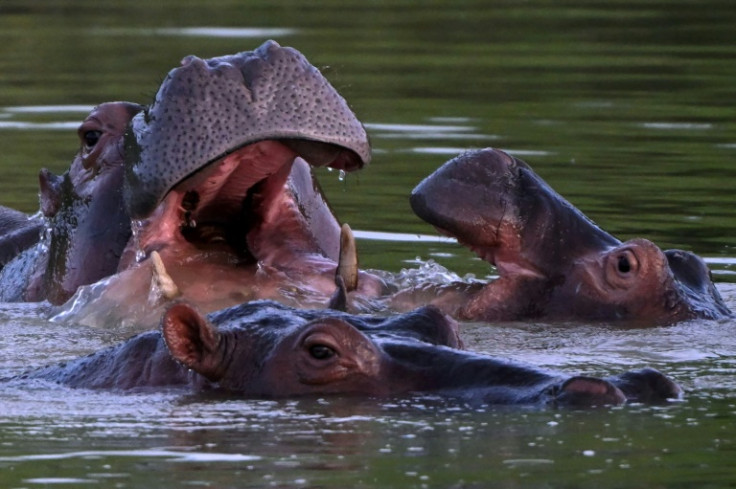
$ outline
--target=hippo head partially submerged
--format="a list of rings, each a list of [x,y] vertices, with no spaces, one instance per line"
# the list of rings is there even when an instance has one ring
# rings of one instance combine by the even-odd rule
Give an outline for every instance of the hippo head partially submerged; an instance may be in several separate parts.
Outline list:
[[[3,300],[48,301],[54,304],[60,304],[69,299],[80,286],[93,283],[117,271],[121,255],[131,235],[130,219],[123,200],[122,189],[124,169],[123,146],[123,135],[132,117],[141,110],[142,106],[127,102],[108,102],[95,107],[77,129],[80,147],[68,170],[59,177],[46,169],[42,169],[39,176],[41,218],[36,219],[44,228],[40,241],[14,258],[0,276],[0,296]]]
[[[123,135],[132,117],[142,109],[141,105],[125,102],[112,102],[97,105],[77,130],[81,146],[68,171],[58,178],[45,168],[39,174],[41,211],[47,219],[48,265],[42,280],[44,292],[37,299],[45,298],[56,305],[64,302],[82,285],[90,284],[115,272],[121,255],[131,235],[130,218],[122,199],[122,189],[124,168],[123,151]]]
[[[458,316],[470,319],[519,319],[536,318],[586,320],[622,320],[633,322],[664,324],[694,318],[723,318],[731,315],[712,282],[708,268],[700,258],[691,253],[679,250],[663,251],[647,239],[634,239],[623,243],[600,228],[546,184],[526,163],[498,150],[489,148],[465,153],[449,161],[417,186],[411,194],[411,205],[417,215],[444,233],[452,236],[497,268],[499,277],[459,305]]]
[[[389,317],[354,315],[328,310],[293,309],[268,301],[257,301],[236,306],[204,316],[184,302],[175,303],[166,309],[161,320],[161,330],[144,333],[118,345],[82,358],[32,371],[21,378],[44,379],[80,388],[146,389],[176,386],[198,390],[217,390],[230,395],[260,398],[336,395],[387,397],[428,394],[484,404],[542,404],[586,406],[623,403],[630,401],[659,403],[682,395],[681,387],[654,369],[632,371],[604,379],[585,376],[572,376],[486,355],[462,350],[455,322],[431,306]]]

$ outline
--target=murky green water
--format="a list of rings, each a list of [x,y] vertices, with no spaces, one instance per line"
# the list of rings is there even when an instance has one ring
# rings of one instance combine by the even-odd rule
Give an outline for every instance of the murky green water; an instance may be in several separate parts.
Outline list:
[[[59,172],[67,167],[77,147],[75,128],[91,105],[110,100],[149,101],[163,76],[185,55],[211,56],[253,49],[268,37],[301,50],[345,96],[371,133],[375,160],[367,170],[340,181],[336,173],[320,172],[320,179],[339,217],[361,231],[433,235],[433,230],[413,216],[406,199],[411,188],[441,163],[468,147],[498,146],[526,160],[556,189],[607,230],[621,238],[648,237],[662,246],[688,249],[707,257],[728,303],[735,310],[736,178],[736,8],[727,0],[683,1],[382,1],[112,2],[35,2],[3,0],[0,9],[0,203],[31,212],[37,210],[37,172],[43,165]],[[0,390],[0,487],[733,487],[736,482],[736,335],[734,322],[702,322],[648,330],[623,330],[601,326],[554,326],[538,324],[466,325],[466,335],[472,348],[568,371],[603,374],[650,364],[675,376],[688,390],[686,401],[665,407],[629,407],[581,412],[519,409],[473,408],[432,399],[245,401],[163,393],[156,395],[76,392],[48,385],[20,386]],[[6,373],[88,352],[112,341],[110,333],[46,324],[32,306],[0,307],[0,370]],[[446,243],[360,239],[363,266],[399,270],[415,258],[434,259],[456,271],[484,276],[489,269],[460,247]]]

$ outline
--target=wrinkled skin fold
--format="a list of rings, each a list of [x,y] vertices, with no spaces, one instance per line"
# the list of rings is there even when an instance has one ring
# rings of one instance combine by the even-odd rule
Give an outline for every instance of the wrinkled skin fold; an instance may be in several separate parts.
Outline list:
[[[696,318],[717,319],[732,317],[711,279],[709,270],[701,258],[682,249],[663,251],[650,241],[639,238],[623,242],[601,229],[552,189],[524,162],[496,149],[488,148],[465,153],[449,161],[425,179],[413,190],[410,200],[412,208],[419,217],[436,227],[441,233],[452,236],[498,269],[499,278],[487,284],[457,284],[440,290],[429,288],[399,292],[393,299],[393,304],[400,309],[418,301],[433,303],[460,319],[494,321],[512,320],[617,321],[646,325],[668,324]]]
[[[75,360],[29,372],[13,380],[43,379],[78,388],[101,389],[157,389],[176,386],[190,390],[219,390],[236,396],[276,398],[312,395],[341,395],[385,397],[428,393],[485,404],[528,404],[582,406],[613,405],[629,402],[663,402],[681,397],[683,391],[670,379],[653,369],[644,369],[606,378],[567,375],[459,349],[456,323],[433,307],[424,307],[412,312],[387,318],[363,315],[359,316],[327,310],[296,310],[273,302],[259,301],[226,309],[205,317],[186,303],[176,303],[168,308],[161,319],[161,330],[143,333],[121,344]]]

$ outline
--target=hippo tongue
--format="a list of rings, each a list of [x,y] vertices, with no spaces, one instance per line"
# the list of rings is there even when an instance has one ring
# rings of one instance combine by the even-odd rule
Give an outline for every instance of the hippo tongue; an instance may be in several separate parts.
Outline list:
[[[410,204],[417,215],[471,249],[484,259],[497,266],[501,275],[551,276],[587,251],[602,250],[620,244],[619,240],[602,230],[551,188],[523,162],[499,150],[488,148],[483,150],[467,152],[449,161],[419,184],[411,193]]]

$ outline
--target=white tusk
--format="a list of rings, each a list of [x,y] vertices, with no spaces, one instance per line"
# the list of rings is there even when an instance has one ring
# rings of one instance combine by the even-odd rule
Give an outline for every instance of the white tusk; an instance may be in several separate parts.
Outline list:
[[[348,224],[343,224],[341,228],[339,260],[336,271],[336,276],[341,277],[345,285],[346,291],[352,291],[357,289],[358,285],[358,266],[357,249],[354,236],[350,227]]]
[[[153,250],[150,255],[153,264],[151,288],[151,295],[158,295],[170,300],[175,298],[181,295],[181,291],[166,270],[163,262],[158,252]]]

